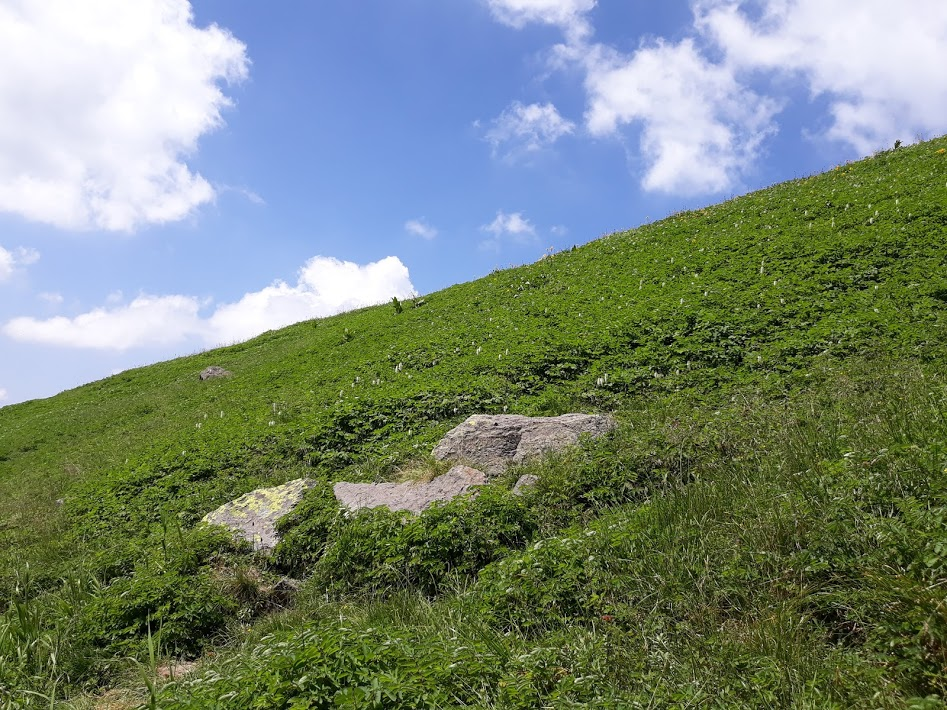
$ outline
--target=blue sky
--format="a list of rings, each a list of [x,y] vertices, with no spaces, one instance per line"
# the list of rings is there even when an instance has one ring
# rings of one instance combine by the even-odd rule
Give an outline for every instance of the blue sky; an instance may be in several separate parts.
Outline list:
[[[270,328],[412,293],[426,293],[679,211],[822,170],[891,145],[947,132],[947,4],[940,0],[752,0],[647,1],[643,0],[383,0],[259,3],[224,0],[0,0],[0,405],[41,397],[132,367],[245,339]]]

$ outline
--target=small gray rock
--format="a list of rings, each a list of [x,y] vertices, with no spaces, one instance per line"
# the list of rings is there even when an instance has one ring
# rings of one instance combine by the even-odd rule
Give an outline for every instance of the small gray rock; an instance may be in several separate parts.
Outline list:
[[[222,367],[214,365],[216,366],[209,366],[202,371],[199,376],[200,380],[204,381],[209,379],[232,376],[232,373]]]
[[[615,422],[608,416],[572,413],[554,417],[528,417],[520,415],[473,415],[446,434],[433,450],[435,459],[465,462],[478,467],[492,477],[502,473],[509,465],[575,445],[583,433],[597,438],[614,428]]]
[[[446,473],[425,484],[413,483],[387,483],[365,484],[342,482],[334,484],[334,494],[343,506],[353,511],[363,508],[371,508],[385,506],[394,511],[407,511],[418,514],[436,501],[448,501],[459,495],[470,492],[471,487],[484,484],[487,480],[483,472],[463,465],[453,467]]]
[[[539,480],[538,476],[530,474],[525,474],[518,479],[513,487],[512,492],[515,495],[523,495],[526,488],[534,486]]]

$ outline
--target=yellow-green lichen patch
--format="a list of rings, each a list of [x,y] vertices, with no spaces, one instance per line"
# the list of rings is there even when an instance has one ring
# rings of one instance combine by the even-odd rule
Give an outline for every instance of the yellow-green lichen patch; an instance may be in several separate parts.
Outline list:
[[[298,504],[306,490],[314,484],[310,479],[296,479],[279,486],[252,491],[226,504],[204,516],[202,522],[213,525],[219,525],[230,529],[238,536],[252,543],[256,549],[268,550],[273,548],[279,540],[274,526],[279,519],[290,512]]]

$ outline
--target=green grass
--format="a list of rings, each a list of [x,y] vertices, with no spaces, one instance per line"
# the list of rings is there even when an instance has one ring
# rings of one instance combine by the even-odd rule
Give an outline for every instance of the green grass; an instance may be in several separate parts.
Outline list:
[[[161,690],[160,707],[240,707],[256,696],[260,707],[642,706],[935,707],[947,689],[945,376],[947,304],[947,159],[943,137],[598,240],[585,246],[417,299],[299,324],[238,345],[134,370],[44,400],[0,408],[0,707],[48,706],[56,698],[80,703],[102,685],[136,685],[133,658],[150,665],[156,628],[165,655],[206,658],[200,671]],[[412,519],[382,511],[341,516],[327,484],[335,480],[386,480],[430,464],[425,458],[440,435],[471,412],[559,413],[572,410],[616,412],[622,427],[612,438],[518,471],[490,485],[474,503],[453,502]],[[275,561],[266,561],[195,525],[205,512],[245,492],[300,476],[323,481],[287,521]],[[295,609],[279,613],[267,590],[285,572],[307,579]],[[516,473],[538,472],[541,483],[523,499],[509,494]],[[234,376],[200,383],[196,374],[211,363],[225,366]]]

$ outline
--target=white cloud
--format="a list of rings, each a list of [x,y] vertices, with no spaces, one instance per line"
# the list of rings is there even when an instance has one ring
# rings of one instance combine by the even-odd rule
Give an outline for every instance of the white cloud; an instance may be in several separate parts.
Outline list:
[[[363,266],[326,257],[316,257],[308,261],[300,271],[297,283],[294,287],[280,281],[260,291],[245,295],[239,302],[220,306],[208,320],[210,340],[217,343],[245,339],[264,331],[308,319],[325,316],[390,300],[393,295],[404,299],[415,293],[407,268],[397,257],[391,256]]]
[[[0,246],[0,282],[4,281],[11,277],[18,266],[25,266],[34,263],[40,258],[40,254],[35,249],[20,247],[12,251],[10,251]]]
[[[764,140],[777,131],[776,116],[786,101],[778,97],[793,80],[801,78],[813,98],[826,97],[829,107],[827,137],[847,143],[863,153],[920,135],[941,134],[947,127],[947,73],[943,71],[943,47],[947,45],[947,4],[941,0],[867,0],[857,3],[839,0],[693,0],[694,22],[680,41],[656,40],[629,54],[593,41],[589,15],[595,4],[590,0],[488,0],[496,20],[518,29],[534,21],[561,27],[568,42],[553,47],[549,67],[583,69],[587,94],[586,127],[591,135],[623,137],[626,125],[641,126],[640,151],[644,163],[643,188],[676,193],[720,192],[735,187],[743,173],[758,160]]]
[[[409,233],[431,241],[438,235],[438,230],[434,227],[426,222],[424,218],[408,220],[404,225],[404,229]]]
[[[58,317],[43,320],[30,317],[14,318],[3,326],[2,332],[13,340],[57,346],[96,349],[125,350],[144,347],[166,347],[193,341],[209,346],[244,340],[260,333],[306,319],[325,316],[389,300],[393,296],[408,298],[414,293],[407,267],[395,256],[364,265],[323,257],[315,257],[302,266],[295,286],[279,281],[256,292],[248,293],[237,302],[218,306],[208,317],[200,314],[205,305],[198,298],[181,295],[156,296],[143,294],[127,304],[114,304],[70,318]]]
[[[0,388],[0,403],[1,403],[5,401],[9,398],[7,390],[4,388]]]
[[[641,49],[627,57],[603,50],[589,62],[586,84],[589,103],[586,115],[587,127],[594,136],[616,135],[623,124],[641,123],[641,151],[647,164],[642,184],[645,189],[686,194],[720,192],[731,187],[741,172],[753,162],[763,139],[775,130],[772,118],[778,108],[776,102],[759,96],[739,83],[727,67],[708,62],[695,47],[692,40],[686,39],[677,44],[658,43]]]
[[[63,296],[57,292],[40,292],[37,297],[42,300],[51,305],[57,305],[61,304],[64,300]]]
[[[571,41],[577,41],[590,33],[591,29],[585,16],[589,12],[596,6],[597,0],[487,0],[488,5],[495,18],[502,23],[519,30],[529,23],[540,23],[554,25],[562,28]]]
[[[83,0],[44,0],[40,2],[16,2],[0,4],[0,65],[17,69],[0,73],[0,209],[65,229],[132,230],[141,225],[179,220],[214,197],[213,187],[184,163],[202,135],[222,124],[221,111],[232,103],[218,86],[220,81],[238,82],[248,74],[245,46],[220,27],[196,28],[188,0]]]
[[[525,105],[517,100],[493,121],[493,127],[485,133],[485,138],[493,147],[494,155],[501,151],[501,147],[505,147],[504,153],[505,157],[514,158],[526,153],[536,152],[550,145],[563,136],[574,132],[575,124],[561,116],[555,106],[550,103]]]
[[[495,219],[490,223],[482,226],[480,230],[492,234],[491,238],[481,242],[479,247],[487,249],[499,250],[503,239],[507,237],[518,243],[528,243],[536,241],[536,231],[534,226],[518,212],[508,214],[499,210]]]
[[[197,299],[180,295],[164,296],[141,295],[127,305],[110,308],[98,308],[73,318],[59,317],[43,320],[27,317],[14,318],[3,327],[3,332],[14,340],[48,345],[123,350],[135,347],[174,345],[199,332],[200,320],[198,314],[200,305]]]
[[[752,19],[742,10],[742,3],[715,0],[698,4],[696,25],[724,50],[728,62],[742,71],[761,71],[802,76],[813,96],[825,95],[830,100],[832,124],[827,137],[847,142],[863,153],[892,144],[896,138],[909,139],[916,133],[942,133],[947,125],[947,74],[943,70],[947,32],[947,4],[940,0],[907,0],[897,3],[881,0],[763,0],[759,19]]]

